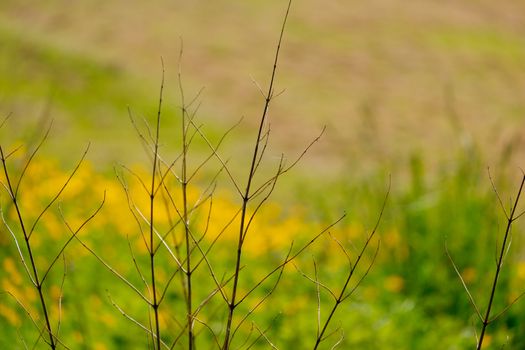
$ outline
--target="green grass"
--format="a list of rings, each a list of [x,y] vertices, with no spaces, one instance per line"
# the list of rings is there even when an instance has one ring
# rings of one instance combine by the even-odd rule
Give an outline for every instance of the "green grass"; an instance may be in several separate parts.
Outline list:
[[[485,309],[495,266],[495,253],[506,223],[485,169],[490,165],[505,206],[514,195],[521,155],[521,116],[524,110],[522,61],[525,56],[521,30],[501,22],[513,7],[508,3],[493,13],[494,24],[478,13],[472,16],[484,24],[472,25],[470,16],[434,14],[406,5],[399,20],[390,16],[390,5],[379,1],[373,11],[357,7],[351,21],[336,6],[317,20],[315,6],[300,5],[283,50],[282,83],[291,89],[276,100],[268,174],[276,167],[282,148],[289,154],[298,153],[319,119],[330,126],[323,142],[302,167],[293,171],[259,221],[262,239],[255,239],[246,257],[243,288],[248,288],[264,270],[279,263],[288,246],[275,238],[284,232],[298,243],[305,240],[345,210],[349,215],[333,234],[350,247],[362,243],[364,232],[373,226],[391,176],[392,190],[380,229],[381,248],[375,265],[353,297],[336,313],[327,349],[345,332],[341,348],[378,349],[471,349],[480,325],[445,250],[445,244],[480,308]],[[19,14],[0,24],[0,116],[13,113],[8,126],[0,130],[0,145],[26,144],[31,148],[43,128],[37,123],[47,110],[55,124],[40,161],[53,163],[24,184],[25,204],[44,205],[68,166],[81,154],[85,144],[91,140],[90,165],[61,205],[68,219],[86,217],[108,189],[107,208],[80,234],[91,246],[134,283],[139,284],[125,236],[138,234],[110,166],[122,162],[142,172],[146,158],[129,122],[127,108],[137,117],[152,121],[156,113],[161,66],[144,65],[161,55],[151,47],[173,47],[167,56],[167,88],[162,151],[174,155],[180,134],[174,58],[179,43],[165,41],[134,44],[108,36],[113,56],[97,52],[98,31],[92,28],[77,44],[73,40],[78,23],[50,29],[36,20],[34,30],[24,30],[32,17],[20,15],[14,3],[5,2],[5,9]],[[234,175],[245,176],[244,160],[258,94],[246,87],[249,75],[266,71],[269,51],[257,37],[267,35],[267,28],[240,35],[221,10],[211,23],[228,26],[208,40],[198,33],[211,32],[205,22],[185,39],[187,60],[183,59],[184,74],[190,86],[212,83],[202,98],[205,129],[214,142],[231,123],[247,111],[246,121],[233,132],[222,153],[230,162]],[[66,253],[67,277],[64,283],[62,337],[74,349],[146,348],[146,337],[112,305],[112,299],[143,322],[148,323],[147,308],[76,242]],[[279,288],[266,305],[250,319],[262,328],[269,327],[268,336],[280,349],[310,348],[316,333],[316,288],[289,265]],[[517,222],[495,301],[495,313],[524,291],[525,267],[523,260],[523,223]],[[38,335],[22,309],[6,294],[0,295],[0,348],[23,348],[22,337],[31,347]],[[301,270],[313,276],[312,260],[319,262],[321,280],[336,289],[345,273],[345,258],[328,238],[323,238],[296,262]],[[489,327],[488,349],[519,349],[525,347],[525,305],[521,300]],[[34,296],[12,243],[3,227],[0,232],[1,290],[19,291],[37,311]],[[55,253],[66,235],[55,206],[39,228],[41,265]],[[232,264],[232,241],[226,240],[212,259],[222,273]],[[250,24],[265,3],[235,7],[243,21]],[[180,289],[169,295],[170,315],[179,317],[185,313]],[[54,303],[63,274],[60,262],[46,290]],[[137,23],[128,23],[141,8],[136,4],[115,21],[119,28],[133,28]],[[237,204],[227,184],[218,211]],[[208,14],[200,9],[181,9],[181,17],[207,19]],[[211,348],[212,339],[204,328],[199,335],[199,348]],[[202,141],[196,141],[195,166],[208,149]],[[158,269],[166,274],[174,268],[171,261],[163,256]],[[332,300],[322,293],[322,316],[326,316]],[[210,286],[209,275],[195,275],[196,284]],[[12,215],[7,195],[1,192],[0,205]],[[259,42],[247,51],[234,44]],[[241,335],[254,337],[249,322]],[[153,38],[158,27],[149,28],[145,37]],[[267,349],[269,343],[261,341],[252,348]],[[167,320],[167,329],[178,329],[173,320]],[[207,320],[213,327],[223,314]],[[261,299],[269,287],[265,285],[256,296]],[[202,298],[207,290],[195,292]],[[71,10],[72,19],[80,12]]]
[[[498,60],[507,61],[518,66],[525,56],[524,41],[521,37],[509,35],[509,33],[502,33],[490,28],[465,30],[461,28],[456,29],[448,28],[441,30],[437,30],[428,36],[429,44],[434,47],[440,48],[454,52],[463,53],[471,55],[482,56]]]
[[[410,187],[394,186],[386,215],[380,228],[381,250],[372,270],[354,296],[337,314],[332,330],[336,332],[327,343],[335,343],[342,333],[337,328],[344,329],[343,347],[358,347],[364,349],[420,349],[439,345],[448,349],[467,349],[473,347],[475,331],[480,330],[474,312],[445,252],[445,243],[481,309],[485,307],[494,267],[494,247],[501,239],[503,217],[487,176],[480,168],[481,161],[473,148],[469,154],[459,150],[454,161],[436,175],[428,176],[424,160],[415,158],[410,169]],[[64,322],[61,332],[64,342],[74,347],[115,349],[143,344],[144,338],[133,324],[120,315],[112,304],[112,300],[132,315],[141,318],[144,311],[133,294],[120,283],[77,243],[65,255],[68,268],[62,303]],[[297,212],[281,209],[276,202],[260,214],[254,244],[261,247],[257,236],[277,234],[296,240],[297,245],[317,231],[321,222],[328,222],[343,201],[349,214],[344,223],[333,232],[343,243],[359,246],[366,228],[371,227],[385,190],[386,175],[379,173],[374,177],[358,183],[339,183],[333,187],[323,187],[324,193],[311,187],[296,194],[302,204]],[[129,221],[121,190],[115,180],[86,168],[62,205],[66,217],[79,219],[88,215],[106,188],[109,198],[105,209],[81,235],[85,241],[132,282],[141,284],[132,264],[125,236],[130,233],[132,245],[141,243],[133,226],[122,225]],[[309,347],[315,334],[316,288],[290,266],[286,271],[278,291],[250,321],[261,327],[270,326],[267,336],[280,348]],[[345,271],[345,258],[326,236],[295,263],[302,271],[313,276],[312,259],[317,261],[322,282],[337,290]],[[525,325],[520,315],[525,306],[518,303],[489,328],[491,348],[497,349],[503,344],[510,348],[519,348],[525,340],[522,336]],[[520,236],[515,234],[496,299],[495,309],[500,310],[521,292],[523,264],[520,260]],[[286,243],[280,243],[261,254],[247,247],[244,289],[253,284],[264,270],[278,263],[286,251]],[[23,313],[5,294],[3,304],[17,315],[17,323],[10,322],[8,317],[0,317],[3,333],[1,345],[21,344],[19,337],[35,340],[35,331]],[[55,210],[46,216],[38,233],[42,257],[56,252],[65,228],[60,224],[57,241],[46,221],[60,221]],[[51,193],[63,171],[50,164],[42,174],[24,181],[28,189],[49,177],[45,192]],[[232,263],[227,241],[216,248],[212,258],[219,271]],[[19,277],[4,265],[3,288],[10,290],[8,281],[15,282],[16,288],[27,288],[20,264],[16,263]],[[182,300],[176,292],[169,297],[171,315],[177,317],[183,310]],[[227,219],[224,205],[234,205],[227,196],[216,207],[218,223]],[[497,183],[505,199],[515,182],[497,176]],[[13,244],[5,242],[1,261],[16,259]],[[53,294],[61,280],[61,266],[52,276],[54,282],[45,290]],[[167,273],[174,267],[171,261],[162,259],[158,270]],[[321,294],[323,316],[331,303],[327,294]],[[209,285],[209,277],[205,275],[194,276],[199,285]],[[203,333],[198,344],[206,348],[211,339]],[[36,193],[27,193],[20,203],[27,202]],[[267,349],[267,343],[261,342],[255,348]],[[265,286],[255,299],[264,296]],[[250,334],[248,325],[242,334]]]

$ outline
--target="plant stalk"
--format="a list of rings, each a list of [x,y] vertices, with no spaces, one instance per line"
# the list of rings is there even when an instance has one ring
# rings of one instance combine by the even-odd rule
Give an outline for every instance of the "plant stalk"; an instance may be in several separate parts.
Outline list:
[[[520,187],[513,206],[510,215],[507,219],[507,224],[504,237],[501,248],[497,263],[496,270],[491,289],[490,297],[488,303],[486,312],[484,317],[482,321],[482,327],[476,350],[480,350],[482,347],[487,327],[491,322],[490,315],[496,291],[497,286],[504,257],[507,246],[507,242],[510,234],[512,225],[515,219],[515,215],[520,197],[525,183],[525,175],[524,175],[521,182]]]
[[[274,61],[268,91],[266,95],[263,110],[261,117],[253,153],[245,191],[242,197],[242,204],[241,217],[237,247],[235,268],[233,286],[231,298],[228,304],[229,309],[227,321],[224,341],[222,349],[227,350],[230,348],[232,323],[235,310],[237,306],[236,302],[242,256],[242,250],[244,241],[246,234],[246,221],[248,205],[250,201],[251,188],[256,169],[257,159],[260,153],[259,149],[264,127],[267,117],[269,106],[273,96],[273,90],[281,45],[292,1],[290,0],[285,13],[275,54]]]

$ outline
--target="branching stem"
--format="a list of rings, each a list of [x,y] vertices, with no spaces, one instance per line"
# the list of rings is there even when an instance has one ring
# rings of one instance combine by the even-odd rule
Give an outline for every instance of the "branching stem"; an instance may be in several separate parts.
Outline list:
[[[186,253],[186,267],[185,271],[186,279],[186,304],[188,339],[188,350],[195,350],[195,337],[193,332],[194,328],[192,297],[192,264],[191,260],[192,246],[192,237],[189,225],[188,182],[188,168],[187,164],[189,144],[192,140],[188,141],[188,128],[191,123],[192,117],[187,115],[187,108],[185,100],[184,90],[182,84],[181,63],[183,50],[182,41],[179,59],[179,70],[178,75],[179,87],[181,98],[181,108],[182,116],[181,120],[182,142],[182,149],[181,174],[180,178],[183,206],[182,215],[182,219],[184,226],[184,234]]]
[[[260,156],[259,148],[261,144],[261,138],[267,118],[268,111],[273,95],[274,84],[281,45],[292,1],[290,0],[287,7],[283,21],[274,59],[272,71],[267,94],[266,93],[265,101],[256,139],[246,186],[242,199],[242,206],[236,255],[235,272],[231,297],[228,303],[229,310],[227,320],[224,340],[222,350],[228,350],[230,347],[233,316],[237,305],[236,302],[238,285],[239,281],[241,264],[243,243],[246,235],[247,211],[250,199],[252,182],[255,175],[257,160]]]
[[[524,174],[515,200],[510,213],[507,217],[507,223],[505,232],[502,244],[497,262],[496,269],[492,285],[489,299],[486,311],[482,321],[482,327],[478,341],[477,350],[480,350],[482,347],[487,327],[492,321],[490,317],[492,307],[500,274],[506,250],[507,250],[507,244],[510,234],[513,222],[520,216],[516,216],[516,212],[525,182],[525,174]]]
[[[150,198],[150,209],[149,232],[149,249],[152,297],[151,306],[154,312],[155,340],[155,347],[157,350],[161,350],[161,337],[159,315],[159,305],[157,295],[157,288],[155,272],[155,242],[154,238],[156,235],[154,226],[155,220],[154,216],[155,208],[156,179],[157,167],[159,159],[158,155],[159,149],[160,128],[161,122],[161,113],[163,96],[164,82],[164,66],[162,62],[162,78],[159,96],[159,104],[157,113],[154,146],[154,150],[151,177],[151,186],[149,194]]]

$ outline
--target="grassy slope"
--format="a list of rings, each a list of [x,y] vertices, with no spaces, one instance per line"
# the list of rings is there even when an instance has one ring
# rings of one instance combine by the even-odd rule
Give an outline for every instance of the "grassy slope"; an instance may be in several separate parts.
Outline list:
[[[525,56],[524,9],[519,0],[496,4],[489,1],[465,2],[448,1],[435,4],[431,0],[405,5],[395,1],[377,0],[363,4],[334,1],[319,10],[320,3],[311,0],[294,4],[282,58],[278,87],[288,89],[274,104],[272,123],[279,150],[297,151],[325,124],[329,125],[328,135],[312,161],[322,160],[325,168],[338,169],[343,164],[365,162],[361,154],[366,151],[368,160],[396,163],[407,160],[414,149],[437,159],[444,159],[458,143],[457,131],[481,141],[491,137],[499,147],[517,132],[525,109],[523,64]],[[168,74],[168,96],[172,105],[176,104],[176,67],[181,36],[185,43],[184,74],[189,95],[205,85],[201,115],[212,124],[227,125],[244,115],[251,126],[259,111],[261,99],[250,77],[265,85],[283,5],[280,1],[239,4],[229,1],[216,1],[212,4],[186,4],[182,1],[164,1],[146,4],[132,0],[123,8],[120,3],[95,1],[64,5],[56,1],[41,2],[37,5],[5,0],[1,5],[4,33],[9,29],[45,49],[72,52],[76,58],[42,62],[38,68],[42,74],[54,74],[63,90],[78,89],[79,80],[63,70],[73,69],[95,84],[76,97],[55,95],[56,104],[77,104],[89,100],[89,109],[107,105],[110,111],[77,118],[86,105],[63,117],[71,123],[102,119],[115,130],[125,117],[124,105],[156,100],[159,75],[159,57],[164,56]],[[3,82],[8,90],[24,81],[31,81],[31,90],[36,90],[31,66],[24,72],[15,68],[23,51],[12,52],[3,56],[4,68],[9,73]],[[32,92],[33,97],[46,100],[50,93],[49,82],[41,82],[38,90]],[[102,65],[97,77],[90,76],[93,68],[77,66],[80,58]],[[487,149],[490,163],[500,155],[491,144]],[[451,103],[458,120],[451,122]],[[14,110],[3,102],[1,111]]]
[[[29,139],[41,132],[41,128],[53,120],[52,134],[49,151],[62,159],[76,158],[86,143],[92,142],[94,150],[92,157],[94,161],[106,164],[112,161],[130,159],[137,160],[132,156],[125,157],[127,148],[133,154],[131,138],[133,135],[127,112],[128,105],[139,114],[153,115],[157,102],[143,90],[138,79],[126,74],[120,67],[95,60],[59,47],[37,36],[28,36],[3,26],[0,29],[0,37],[3,44],[0,50],[0,67],[3,78],[0,84],[1,105],[2,115],[11,114],[11,125],[22,134],[11,136],[15,141],[20,138]]]

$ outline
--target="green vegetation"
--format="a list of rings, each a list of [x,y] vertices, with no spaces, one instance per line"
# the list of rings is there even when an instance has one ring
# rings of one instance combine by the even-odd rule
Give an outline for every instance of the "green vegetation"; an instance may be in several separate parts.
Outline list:
[[[522,139],[518,130],[524,106],[518,88],[523,81],[520,61],[525,55],[522,37],[510,26],[497,25],[502,18],[494,11],[494,28],[461,13],[448,22],[441,11],[433,17],[413,4],[402,11],[403,22],[389,15],[389,5],[379,1],[369,23],[374,41],[361,22],[349,29],[335,2],[316,23],[304,4],[291,19],[290,38],[283,43],[275,84],[267,69],[253,68],[267,102],[272,101],[270,124],[264,111],[256,143],[260,148],[251,154],[259,122],[252,111],[263,103],[234,83],[245,67],[236,60],[248,56],[269,66],[273,42],[266,38],[253,53],[238,51],[227,43],[215,42],[207,50],[195,49],[222,61],[234,57],[238,69],[209,67],[214,60],[199,60],[189,51],[199,36],[186,37],[179,92],[173,53],[167,55],[162,108],[158,106],[159,65],[146,67],[141,59],[123,64],[96,51],[96,31],[87,30],[86,48],[67,39],[66,17],[50,32],[23,29],[33,17],[36,29],[43,26],[33,11],[14,17],[0,16],[0,143],[2,158],[0,205],[0,349],[49,348],[93,349],[198,348],[280,349],[313,348],[335,301],[336,309],[319,348],[400,349],[474,349],[482,325],[472,304],[485,316],[500,250],[505,253],[492,307],[492,317],[506,310],[487,326],[483,349],[520,349],[525,347],[525,302],[518,300],[524,291],[523,222],[511,220],[510,238],[502,245],[509,214],[517,196]],[[245,35],[267,35],[278,30],[277,4],[256,3],[235,8],[249,24],[252,12],[269,16],[274,27]],[[289,116],[297,108],[298,115],[334,113],[322,141],[307,138],[314,124]],[[428,55],[450,76],[431,90],[427,84],[435,75],[416,62]],[[198,94],[193,73],[201,69],[205,77],[216,77],[210,96]],[[247,105],[248,116],[238,127],[226,132],[237,118],[227,114],[237,107],[240,115]],[[347,89],[336,77],[347,69],[357,74]],[[428,29],[413,34],[410,23],[422,18],[429,19]],[[23,13],[15,2],[7,1],[0,7],[8,13]],[[180,7],[183,13],[205,18],[199,4],[195,9]],[[35,281],[28,249],[32,249],[41,284]],[[320,50],[304,59],[304,41]],[[88,140],[91,149],[70,178]],[[294,73],[312,77],[317,83],[293,79]],[[121,39],[114,52],[127,52],[126,41]],[[113,25],[134,16],[125,10]],[[49,2],[44,13],[62,13]],[[296,90],[277,96],[287,83]],[[136,50],[137,55],[156,55],[154,51]],[[297,97],[310,88],[313,98]],[[239,244],[239,230],[250,234]],[[221,33],[236,32],[235,27],[226,26]],[[73,6],[71,19],[83,12]],[[50,135],[41,139],[53,118]],[[41,291],[48,310],[42,312]],[[343,288],[351,270],[349,288]],[[388,68],[398,62],[398,72]],[[225,20],[219,10],[216,21]],[[56,338],[48,336],[47,324]]]

